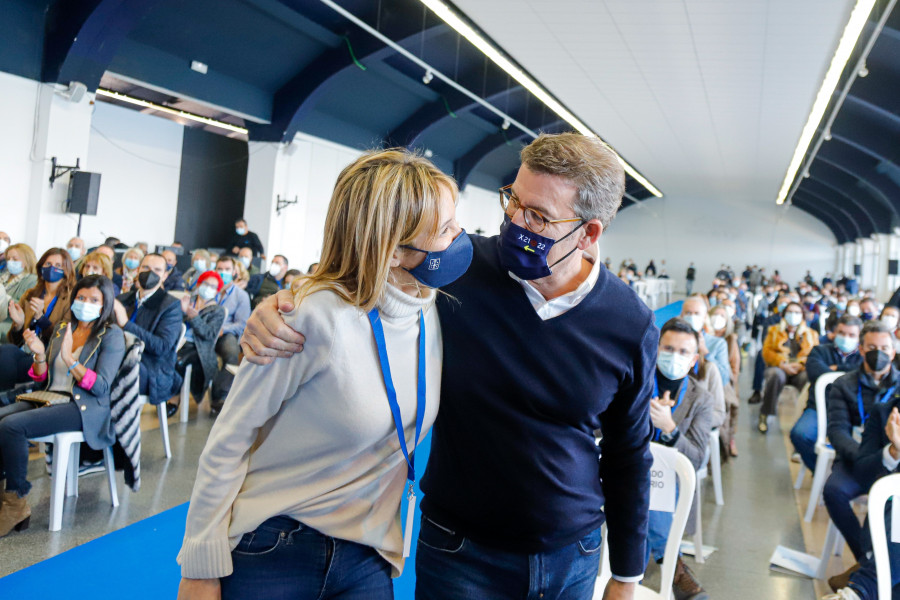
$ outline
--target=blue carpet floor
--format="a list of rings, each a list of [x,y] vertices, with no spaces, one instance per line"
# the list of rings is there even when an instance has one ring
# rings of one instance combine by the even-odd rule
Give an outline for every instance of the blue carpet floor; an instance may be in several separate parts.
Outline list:
[[[183,538],[187,507],[186,503],[111,533],[49,559],[0,579],[0,598],[89,598],[93,600],[119,600],[126,596],[131,600],[175,598],[180,578],[180,569],[175,560]],[[415,584],[414,570],[416,544],[414,544],[403,575],[394,581],[395,600],[413,600]],[[659,328],[669,319],[680,314],[683,302],[679,301],[656,310],[656,323]],[[430,451],[431,433],[416,450],[417,465],[426,465]],[[417,539],[420,514],[417,506],[413,540]],[[406,500],[404,496],[401,514],[406,514]],[[421,499],[422,495],[416,484],[417,497]]]

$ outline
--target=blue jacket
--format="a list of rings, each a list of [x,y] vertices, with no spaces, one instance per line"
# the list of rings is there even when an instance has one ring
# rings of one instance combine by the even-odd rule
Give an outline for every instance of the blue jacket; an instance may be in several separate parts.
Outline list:
[[[862,367],[863,358],[858,351],[845,356],[831,343],[826,342],[814,347],[807,358],[806,369],[810,385],[807,408],[816,410],[815,383],[822,374],[832,372],[831,366],[836,365],[837,371],[848,372]]]
[[[853,429],[864,422],[858,406],[858,391],[862,391],[863,411],[866,415],[871,415],[876,404],[876,396],[880,399],[889,387],[900,380],[897,369],[892,367],[890,375],[883,380],[877,390],[870,376],[861,368],[847,373],[830,385],[827,392],[828,425],[827,430],[829,440],[837,454],[837,459],[851,465],[856,462],[860,449],[860,444],[852,437]],[[900,393],[900,386],[894,389],[894,394]],[[866,429],[874,425],[867,422]]]
[[[881,404],[874,407],[869,416],[858,453],[856,461],[853,466],[853,474],[862,489],[868,490],[876,480],[891,473],[884,467],[882,459],[884,447],[891,443],[884,430],[893,407],[900,409],[900,391],[894,393],[890,401]]]

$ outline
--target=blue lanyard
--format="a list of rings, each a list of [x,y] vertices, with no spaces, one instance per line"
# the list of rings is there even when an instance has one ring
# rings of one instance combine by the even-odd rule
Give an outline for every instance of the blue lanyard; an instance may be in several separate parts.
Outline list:
[[[869,415],[864,412],[864,408],[862,396],[862,386],[860,382],[858,386],[857,402],[858,400],[858,409],[862,425],[864,425]],[[886,402],[894,392],[897,384],[889,388],[881,398],[878,398],[876,390],[875,397],[875,404],[878,404]]]
[[[232,294],[234,290],[234,286],[232,285],[227,294],[219,301],[216,303],[220,306],[223,306],[226,301],[227,301],[228,297]]]
[[[53,300],[49,304],[44,311],[43,316],[49,320],[51,314],[53,310],[58,299],[58,296],[54,296]],[[33,329],[35,334],[39,336],[42,332],[42,328],[38,326],[34,326]],[[32,326],[40,320],[35,318],[32,321]]]
[[[373,331],[378,351],[381,369],[389,403],[401,449],[407,464],[407,478],[411,485],[415,482],[414,453],[420,435],[423,422],[426,403],[426,368],[425,345],[426,341],[425,332],[424,316],[421,309],[419,315],[419,342],[418,365],[416,427],[413,450],[412,454],[408,452],[401,414],[391,374],[384,333],[378,309],[374,308],[368,314]]]
[[[135,291],[135,308],[130,318],[129,317],[129,322],[134,322],[136,318],[138,311],[140,307],[139,300],[139,293]]]
[[[685,395],[688,386],[685,378],[682,382],[680,391],[676,403],[672,408],[672,414],[679,407]],[[654,376],[653,394],[652,397],[657,398],[659,397],[658,379]],[[661,430],[656,427],[654,435],[653,441],[658,441],[661,435]]]

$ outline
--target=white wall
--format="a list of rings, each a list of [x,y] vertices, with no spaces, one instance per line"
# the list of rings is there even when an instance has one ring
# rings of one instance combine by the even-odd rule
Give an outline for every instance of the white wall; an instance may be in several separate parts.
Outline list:
[[[796,208],[783,209],[771,204],[752,202],[707,201],[688,198],[666,197],[644,201],[621,212],[599,240],[601,258],[611,257],[614,270],[625,258],[633,258],[642,271],[652,257],[658,269],[664,258],[669,275],[675,279],[677,291],[684,291],[684,276],[689,263],[693,261],[697,269],[696,290],[706,290],[722,262],[728,264],[739,274],[747,264],[759,264],[770,274],[777,268],[787,282],[797,282],[809,268],[817,278],[835,270],[835,238],[824,224]]]
[[[114,235],[127,243],[143,241],[153,244],[169,244],[174,238],[183,135],[183,126],[175,122],[98,101],[94,106],[89,145],[89,170],[102,173],[97,216],[84,216],[82,222],[82,236],[89,246],[100,244],[108,235]]]
[[[0,195],[0,230],[7,232],[14,243],[23,240],[26,234],[26,220],[32,165],[30,158],[35,107],[39,85],[34,81],[0,72],[0,115],[3,115],[3,132],[0,138],[0,174],[2,174],[3,191]]]

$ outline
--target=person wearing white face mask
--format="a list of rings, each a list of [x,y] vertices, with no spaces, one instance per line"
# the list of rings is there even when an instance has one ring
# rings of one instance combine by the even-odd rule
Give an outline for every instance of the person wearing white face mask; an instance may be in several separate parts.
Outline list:
[[[194,294],[181,297],[181,307],[186,327],[185,341],[177,354],[176,370],[183,379],[188,365],[193,365],[190,384],[190,392],[198,403],[202,400],[204,391],[216,372],[217,368],[215,345],[225,318],[225,310],[216,300],[216,296],[223,287],[223,279],[214,271],[207,271],[199,276]],[[179,408],[180,400],[177,396],[167,402],[167,414],[172,417]]]
[[[805,369],[807,359],[813,348],[818,345],[818,335],[805,325],[803,307],[799,302],[792,301],[785,308],[782,322],[770,328],[762,349],[762,355],[767,367],[764,373],[764,382],[763,399],[758,426],[760,433],[767,433],[767,417],[775,413],[779,396],[785,385],[790,384],[800,391],[809,379]]]
[[[710,310],[709,317],[712,334],[725,341],[728,351],[729,364],[731,369],[731,383],[724,385],[724,392],[727,415],[726,421],[720,429],[720,440],[726,455],[736,457],[738,453],[735,435],[738,420],[739,400],[733,383],[738,381],[741,368],[741,355],[737,335],[734,331],[734,311],[733,302],[727,299],[725,303]]]
[[[240,363],[240,349],[239,340],[244,330],[246,322],[250,315],[250,299],[248,294],[235,283],[234,279],[238,272],[237,262],[231,257],[221,257],[216,264],[216,271],[223,281],[223,285],[216,298],[216,302],[226,310],[227,319],[215,344],[215,352],[222,360],[222,368],[216,372],[212,386],[210,403],[213,413],[219,413],[230,390],[234,377],[232,371]]]
[[[879,318],[893,333],[894,343],[896,352],[900,355],[900,340],[897,336],[897,331],[900,326],[900,307],[890,305],[886,305],[883,309]]]
[[[250,248],[244,247],[246,248],[241,248],[237,255],[238,256],[238,260],[244,267],[250,275],[255,275],[259,273],[259,269],[252,263],[253,257],[253,252]]]
[[[191,253],[192,265],[182,276],[187,290],[192,291],[196,287],[198,277],[203,273],[213,268],[214,266],[210,259],[210,253],[205,249],[196,249]]]
[[[246,219],[240,218],[235,223],[235,229],[231,241],[231,253],[237,255],[241,249],[248,248],[252,251],[253,255],[265,259],[265,250],[257,234],[249,230]]]
[[[7,260],[7,268],[0,272],[0,284],[5,290],[3,305],[0,310],[0,339],[5,341],[8,332],[13,324],[9,311],[10,301],[19,302],[24,294],[36,285],[37,281],[35,254],[27,244],[15,244],[8,247],[5,253]]]
[[[727,417],[725,394],[725,387],[730,382],[731,376],[727,345],[724,340],[717,337],[711,333],[707,313],[709,308],[703,296],[697,295],[691,297],[684,301],[681,318],[685,320],[699,335],[699,354],[705,362],[715,366],[715,369],[706,369],[702,378],[703,383],[713,396],[714,400],[714,408],[713,427],[720,427],[725,425]]]
[[[71,394],[71,401],[38,409],[26,402],[17,402],[0,409],[0,471],[5,471],[6,479],[0,511],[0,538],[14,530],[19,531],[28,528],[31,512],[26,497],[32,485],[27,481],[28,439],[64,431],[82,431],[87,445],[96,450],[101,450],[115,441],[110,412],[110,394],[112,381],[124,357],[125,343],[122,331],[115,323],[113,312],[114,296],[113,285],[105,276],[86,276],[73,287],[71,296],[74,300],[68,313],[55,327],[55,332],[46,345],[34,331],[28,330],[23,333],[25,344],[32,354],[33,363],[27,374],[47,391]]]
[[[86,252],[86,246],[84,240],[79,237],[73,237],[67,242],[66,249],[74,263],[76,263],[76,269],[80,266],[77,263],[80,259],[84,257]]]
[[[713,412],[713,397],[699,382],[689,375],[700,358],[698,352],[700,336],[687,321],[674,317],[661,328],[656,373],[650,405],[650,417],[654,428],[653,441],[676,449],[688,458],[697,470],[702,467],[712,428]],[[647,543],[647,555],[657,560],[662,559],[672,520],[672,514],[650,510]],[[673,585],[674,598],[705,598],[705,591],[679,555]],[[696,525],[693,512],[686,528],[686,534],[691,535]],[[715,369],[709,363],[706,368]]]
[[[253,304],[254,308],[266,298],[284,288],[284,278],[288,270],[288,259],[282,255],[275,255],[266,274],[262,279],[259,290],[254,297]]]

